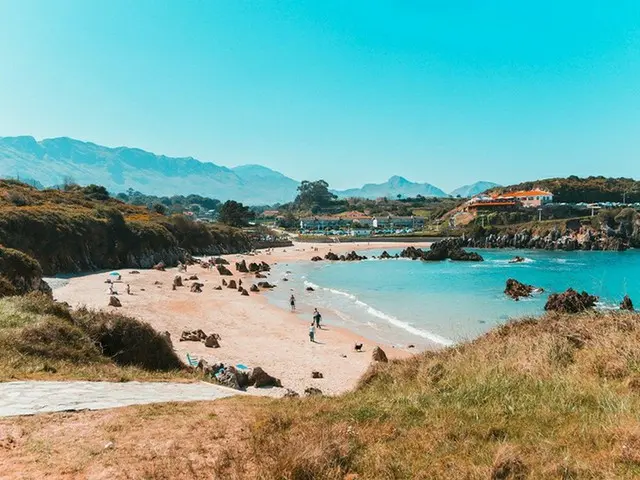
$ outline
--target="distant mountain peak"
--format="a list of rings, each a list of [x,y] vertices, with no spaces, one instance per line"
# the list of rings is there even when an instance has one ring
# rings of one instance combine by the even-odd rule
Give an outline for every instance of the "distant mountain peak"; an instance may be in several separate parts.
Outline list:
[[[469,185],[465,185],[454,190],[449,194],[454,197],[459,196],[465,198],[472,197],[492,188],[500,186],[499,184],[493,182],[483,181],[479,181]]]
[[[356,188],[340,191],[333,192],[341,198],[357,197],[373,199],[382,197],[393,198],[399,195],[403,197],[415,197],[419,195],[426,197],[446,197],[447,195],[444,191],[428,183],[415,183],[401,176],[394,175],[385,182],[380,184],[367,184],[360,188]]]

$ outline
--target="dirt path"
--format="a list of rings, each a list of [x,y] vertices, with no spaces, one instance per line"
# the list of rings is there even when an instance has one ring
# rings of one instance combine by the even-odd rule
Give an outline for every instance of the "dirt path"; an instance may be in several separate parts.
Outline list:
[[[78,410],[95,410],[134,405],[168,402],[183,401],[212,400],[240,394],[236,391],[207,383],[128,382],[124,383],[75,381],[48,382],[32,381],[18,381],[16,382],[0,383],[0,417],[30,415],[39,413]]]

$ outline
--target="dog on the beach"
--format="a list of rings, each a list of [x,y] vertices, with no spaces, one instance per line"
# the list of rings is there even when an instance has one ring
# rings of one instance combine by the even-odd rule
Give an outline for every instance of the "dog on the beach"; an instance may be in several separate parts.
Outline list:
[[[363,345],[362,343],[355,343],[355,347],[354,345],[355,351],[360,352],[362,351]]]

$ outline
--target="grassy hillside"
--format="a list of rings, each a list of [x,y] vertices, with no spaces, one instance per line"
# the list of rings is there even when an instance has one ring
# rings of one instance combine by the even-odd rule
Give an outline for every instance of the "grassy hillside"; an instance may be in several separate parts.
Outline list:
[[[167,217],[150,211],[146,208],[127,204],[109,197],[107,192],[101,187],[91,186],[83,188],[71,186],[65,191],[53,189],[41,191],[19,182],[0,180],[0,244],[23,251],[37,260],[46,274],[128,266],[133,267],[149,267],[160,261],[170,264],[184,258],[186,252],[194,254],[214,254],[227,251],[242,251],[251,247],[248,238],[239,230],[221,226],[194,222],[182,216]]]
[[[166,340],[149,326],[137,320],[113,313],[95,312],[83,309],[74,311],[41,293],[32,293],[28,295],[0,299],[0,381],[15,379],[75,379],[110,380],[192,378],[192,374],[185,371],[182,364]]]
[[[640,315],[631,313],[590,313],[574,316],[550,314],[539,319],[527,319],[495,329],[475,341],[435,353],[424,353],[407,360],[377,365],[365,375],[356,391],[342,396],[273,400],[242,397],[219,402],[144,406],[109,412],[89,412],[0,422],[6,432],[19,431],[8,454],[7,464],[36,478],[39,473],[71,471],[81,477],[109,469],[113,478],[330,479],[599,479],[638,478],[640,466]],[[111,439],[116,447],[106,452],[103,445]]]
[[[492,191],[499,192],[519,190],[529,190],[535,188],[540,188],[550,191],[554,194],[554,201],[571,203],[584,202],[623,202],[623,194],[626,194],[626,201],[630,203],[640,202],[640,182],[629,178],[607,178],[602,176],[581,178],[574,176],[564,178],[555,178],[526,182],[515,185],[493,189]]]

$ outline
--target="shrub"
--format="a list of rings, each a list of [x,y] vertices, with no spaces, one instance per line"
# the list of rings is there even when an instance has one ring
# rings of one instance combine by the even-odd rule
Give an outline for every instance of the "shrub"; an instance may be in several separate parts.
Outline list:
[[[123,315],[82,309],[73,316],[75,320],[99,347],[104,355],[110,358],[119,365],[125,366],[137,366],[145,369],[165,371],[182,368],[183,365],[167,341],[147,323]]]

